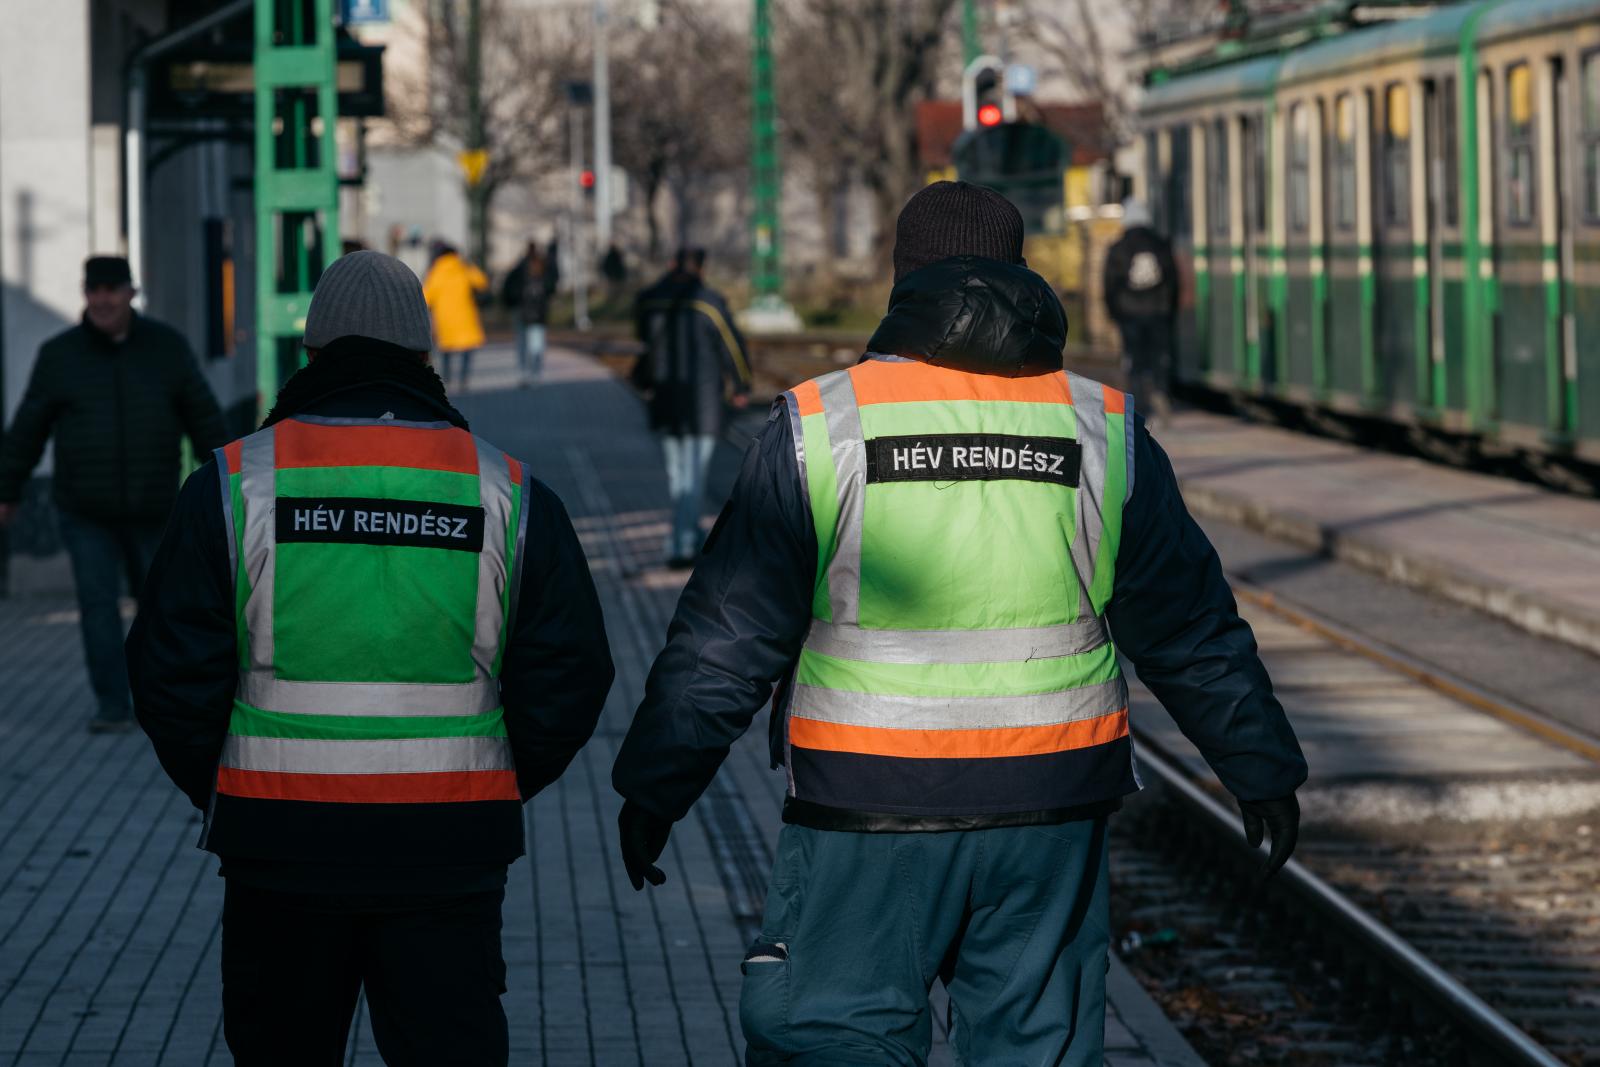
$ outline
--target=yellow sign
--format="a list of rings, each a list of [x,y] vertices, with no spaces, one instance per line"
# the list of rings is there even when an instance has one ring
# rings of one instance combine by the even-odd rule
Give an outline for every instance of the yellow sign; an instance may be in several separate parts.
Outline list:
[[[483,149],[461,151],[457,157],[457,161],[465,176],[468,185],[473,186],[479,184],[488,165],[488,152]]]

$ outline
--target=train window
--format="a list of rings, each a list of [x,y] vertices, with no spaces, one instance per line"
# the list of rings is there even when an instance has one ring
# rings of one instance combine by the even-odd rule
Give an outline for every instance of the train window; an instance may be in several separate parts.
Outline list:
[[[1600,222],[1600,51],[1591,51],[1582,57],[1581,73],[1583,98],[1582,115],[1583,204],[1585,217],[1592,222]]]
[[[1212,237],[1227,239],[1230,234],[1230,211],[1231,191],[1230,187],[1228,133],[1226,121],[1218,118],[1212,125],[1209,134],[1206,157],[1208,172],[1208,212]]]
[[[1336,98],[1333,137],[1331,190],[1335,223],[1340,230],[1352,230],[1356,227],[1357,204],[1357,177],[1355,127],[1355,99],[1347,93]]]
[[[1166,197],[1170,214],[1171,235],[1174,240],[1187,243],[1193,239],[1192,226],[1193,214],[1191,200],[1191,194],[1193,181],[1190,129],[1187,125],[1172,128],[1169,136],[1170,154],[1169,187]]]
[[[1505,184],[1508,222],[1513,225],[1529,225],[1533,222],[1536,176],[1535,169],[1533,87],[1531,70],[1527,63],[1518,63],[1507,71]]]
[[[1290,228],[1296,233],[1308,232],[1310,221],[1310,113],[1307,104],[1294,104],[1290,111],[1289,168],[1288,192]]]
[[[1156,229],[1161,232],[1167,232],[1168,222],[1166,215],[1164,199],[1164,185],[1159,152],[1159,134],[1155,131],[1151,131],[1146,134],[1144,147],[1145,159],[1145,187],[1150,215]]]
[[[1402,226],[1408,222],[1410,201],[1410,94],[1407,86],[1396,84],[1386,88],[1384,95],[1385,107],[1382,149],[1383,219],[1387,226]]]
[[[1249,172],[1247,186],[1249,200],[1245,208],[1251,229],[1256,235],[1265,233],[1267,226],[1266,214],[1267,204],[1267,158],[1265,138],[1262,134],[1262,123],[1260,117],[1248,117],[1242,123],[1243,144],[1247,147]]]
[[[1441,82],[1439,111],[1440,119],[1439,144],[1443,210],[1443,225],[1452,228],[1459,226],[1459,183],[1460,165],[1458,157],[1459,145],[1457,88],[1455,77],[1447,77]]]

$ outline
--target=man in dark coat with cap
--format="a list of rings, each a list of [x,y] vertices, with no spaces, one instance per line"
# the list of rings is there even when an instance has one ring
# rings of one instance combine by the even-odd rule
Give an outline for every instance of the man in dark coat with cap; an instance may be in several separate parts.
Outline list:
[[[239,1065],[339,1063],[359,995],[364,989],[378,1049],[390,1065],[506,1065],[509,1053],[499,928],[508,865],[525,851],[521,804],[555,780],[592,733],[614,674],[600,608],[582,549],[560,500],[516,459],[471,434],[427,360],[432,334],[418,278],[398,259],[363,250],[338,259],[321,275],[305,322],[308,363],[285,384],[261,430],[222,449],[184,484],[127,645],[136,712],[168,775],[206,817],[200,846],[219,855],[226,884],[222,942],[224,1034]]]
[[[227,435],[221,412],[185,338],[173,328],[133,311],[134,286],[126,259],[100,255],[85,262],[85,310],[81,322],[43,343],[16,416],[0,444],[0,525],[11,521],[27,480],[52,435],[55,440],[53,493],[74,575],[84,649],[97,708],[88,725],[92,732],[127,732],[133,727],[122,648],[123,628],[117,600],[124,581],[131,596],[139,598],[151,557],[178,490],[180,443],[186,433],[197,455],[223,444]]]
[[[772,764],[787,767],[783,819],[760,934],[744,956],[740,1017],[751,1063],[925,1064],[933,1031],[927,995],[936,977],[951,995],[951,1043],[962,1063],[1101,1066],[1109,941],[1107,819],[1138,786],[1121,661],[1130,662],[1239,801],[1251,845],[1272,831],[1268,871],[1284,864],[1294,847],[1305,762],[1206,536],[1186,513],[1169,463],[1122,394],[1064,368],[1065,316],[1051,287],[1022,263],[1023,219],[996,191],[943,181],[914,195],[898,218],[890,307],[859,362],[785,392],[753,447],[677,609],[614,768],[622,856],[635,889],[665,880],[655,860],[754,716],[770,702]]]

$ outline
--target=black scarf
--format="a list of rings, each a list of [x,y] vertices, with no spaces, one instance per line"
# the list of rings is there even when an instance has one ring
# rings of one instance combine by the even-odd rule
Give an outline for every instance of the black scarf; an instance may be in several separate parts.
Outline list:
[[[379,385],[400,389],[415,395],[439,409],[445,419],[463,429],[469,429],[467,421],[449,402],[444,384],[432,366],[422,361],[417,354],[394,345],[365,338],[349,337],[339,339],[322,349],[315,360],[298,370],[284,385],[262,425],[269,426],[300,413],[333,394]]]

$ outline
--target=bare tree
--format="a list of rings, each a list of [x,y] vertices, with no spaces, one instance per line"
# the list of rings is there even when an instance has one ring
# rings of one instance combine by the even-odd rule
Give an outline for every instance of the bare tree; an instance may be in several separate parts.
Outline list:
[[[487,243],[486,225],[492,201],[506,183],[544,171],[560,158],[565,141],[563,86],[568,79],[588,76],[577,64],[573,43],[586,35],[584,19],[570,10],[538,11],[514,0],[481,0],[478,113],[487,163],[477,184],[463,182],[476,225],[474,255],[481,258]],[[397,74],[389,95],[390,111],[398,137],[413,144],[436,144],[453,151],[469,144],[474,118],[470,97],[471,43],[465,2],[437,0],[427,5],[425,63],[412,71]]]
[[[933,97],[944,51],[954,40],[950,16],[957,0],[781,0],[776,6],[781,45],[779,59],[782,92],[778,103],[787,142],[795,152],[810,157],[821,170],[817,177],[825,184],[844,167],[859,175],[873,196],[878,258],[885,265],[892,250],[893,222],[905,199],[922,183],[917,157],[915,114],[918,102]]]
[[[664,234],[661,216],[662,194],[670,192],[676,202],[677,240],[683,241],[696,216],[702,196],[713,180],[739,171],[746,164],[749,122],[748,31],[695,0],[664,0],[654,29],[624,28],[613,41],[612,126],[613,159],[637,181],[644,201],[651,258],[660,256]]]

